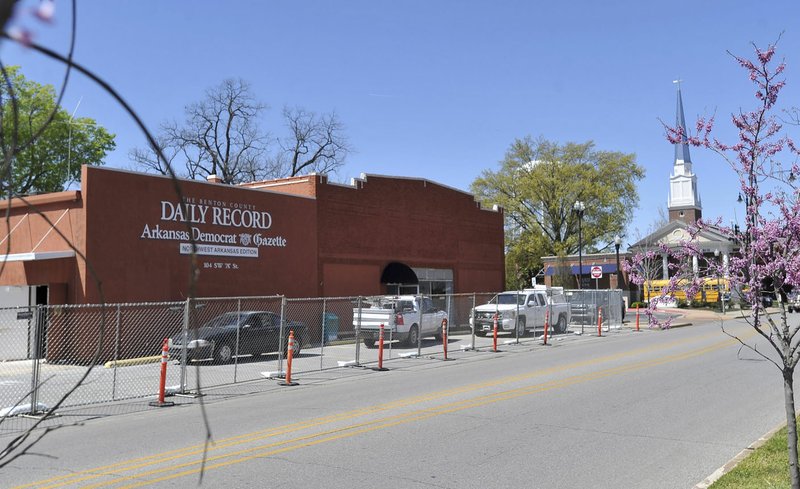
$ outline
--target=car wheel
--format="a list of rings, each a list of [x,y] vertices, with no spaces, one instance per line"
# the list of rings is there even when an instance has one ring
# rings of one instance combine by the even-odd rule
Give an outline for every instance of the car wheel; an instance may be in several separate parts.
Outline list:
[[[233,350],[230,344],[226,343],[222,343],[214,348],[214,358],[216,362],[221,364],[228,363],[232,360],[233,354]]]
[[[567,323],[566,319],[564,315],[559,315],[557,323],[556,328],[557,333],[562,334],[567,332]]]
[[[372,338],[365,338],[363,341],[364,344],[366,348],[370,349],[375,348],[376,341]]]
[[[411,326],[411,327],[407,336],[406,343],[409,346],[417,346],[419,342],[419,333],[418,328],[416,324]]]
[[[517,332],[516,330],[517,337],[524,337],[526,333],[526,318],[522,317],[521,317],[517,319],[516,328]]]

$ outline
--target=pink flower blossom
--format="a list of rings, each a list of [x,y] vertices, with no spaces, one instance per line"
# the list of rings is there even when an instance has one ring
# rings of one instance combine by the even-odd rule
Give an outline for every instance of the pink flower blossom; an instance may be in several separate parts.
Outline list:
[[[38,8],[34,12],[34,16],[41,20],[45,22],[52,22],[55,12],[55,4],[54,0],[41,0]]]

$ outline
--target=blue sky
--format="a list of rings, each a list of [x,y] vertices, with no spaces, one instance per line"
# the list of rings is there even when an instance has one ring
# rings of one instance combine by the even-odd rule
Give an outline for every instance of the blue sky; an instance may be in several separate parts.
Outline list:
[[[731,141],[729,113],[753,106],[753,86],[727,52],[750,55],[752,42],[762,46],[781,38],[778,53],[786,58],[788,84],[782,99],[784,106],[800,106],[800,7],[796,1],[778,0],[764,4],[738,0],[608,1],[537,2],[533,1],[309,0],[215,1],[95,0],[79,2],[75,59],[111,83],[137,111],[153,131],[165,120],[182,120],[184,106],[202,98],[204,91],[231,76],[249,81],[256,96],[271,107],[260,123],[276,135],[282,132],[280,113],[283,106],[300,106],[316,112],[336,111],[345,125],[355,152],[335,178],[342,181],[367,173],[421,177],[463,190],[485,169],[495,170],[512,140],[529,135],[561,142],[594,140],[598,149],[634,153],[648,175],[639,185],[640,204],[628,229],[626,242],[635,242],[636,229],[643,233],[666,205],[674,153],[659,120],[675,121],[675,78],[681,78],[688,125],[699,115],[717,114],[719,138]],[[111,98],[78,74],[68,87],[63,106],[81,116],[93,118],[117,135],[117,150],[106,160],[109,166],[131,168],[128,150],[145,145],[143,136]],[[692,155],[705,217],[741,218],[736,178],[718,156],[693,148]],[[39,82],[58,84],[64,67],[6,41],[0,48],[3,63],[21,65],[26,76]],[[38,42],[66,54],[69,22],[68,2],[58,0],[54,25],[36,23],[23,11],[17,23],[32,29]]]

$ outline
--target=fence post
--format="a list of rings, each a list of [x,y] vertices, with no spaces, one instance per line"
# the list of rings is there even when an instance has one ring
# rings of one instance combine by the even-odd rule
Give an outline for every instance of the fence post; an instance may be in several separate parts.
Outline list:
[[[326,328],[326,298],[323,298],[322,317],[321,339],[320,352],[320,370],[324,370],[323,369],[324,347],[327,341]]]
[[[417,346],[417,357],[421,357],[421,339],[423,335],[422,333],[423,321],[422,295],[417,295],[417,301],[419,313],[418,325]]]
[[[360,367],[360,335],[362,312],[362,297],[359,295],[357,309],[358,307],[358,315],[356,323],[355,340],[355,345],[356,349],[355,356],[355,365]]]
[[[186,371],[188,364],[188,356],[189,328],[191,305],[191,298],[187,298],[185,302],[184,309],[182,329],[182,340],[180,366],[180,392],[184,395],[187,391],[187,379]]]
[[[586,321],[589,317],[589,305],[586,301],[586,294],[582,289],[580,292],[581,297],[581,301],[583,305],[583,313],[581,317],[581,335],[583,335],[585,331],[585,325]]]
[[[447,336],[448,338],[448,322],[445,317],[442,321],[442,340],[443,346],[444,360],[448,360],[447,353],[448,341]]]
[[[43,319],[44,313],[43,306],[37,304],[36,309],[36,316],[34,328],[32,369],[31,384],[31,405],[30,414],[34,415],[38,413],[38,396],[40,369],[41,339],[41,333],[43,325]]]
[[[115,335],[115,343],[112,382],[112,392],[111,396],[112,400],[116,400],[116,392],[117,370],[117,363],[119,359],[120,328],[121,306],[118,304],[116,308]]]
[[[474,292],[472,295],[472,305],[470,313],[471,321],[470,320],[471,326],[471,340],[469,348],[471,350],[475,350],[475,345],[476,337],[475,333],[476,323],[476,316],[475,312],[476,302],[476,295]]]
[[[518,326],[520,321],[519,314],[520,313],[519,308],[519,294],[521,294],[521,291],[517,291],[517,297],[515,298],[516,306],[515,322],[514,327],[516,342],[516,344],[519,344],[519,339],[520,339]],[[535,331],[535,321],[533,325]],[[527,327],[527,323],[525,326]],[[499,303],[499,297],[498,300]]]
[[[278,357],[279,361],[278,366],[278,371],[283,374],[283,355],[285,339],[284,338],[284,334],[286,322],[286,318],[285,314],[286,310],[286,297],[281,295],[281,310],[280,317],[279,340],[279,348]]]
[[[241,299],[237,299],[237,311],[236,342],[234,350],[234,363],[233,382],[236,383],[238,379],[238,357],[241,339],[241,316]],[[283,318],[283,312],[282,315]]]

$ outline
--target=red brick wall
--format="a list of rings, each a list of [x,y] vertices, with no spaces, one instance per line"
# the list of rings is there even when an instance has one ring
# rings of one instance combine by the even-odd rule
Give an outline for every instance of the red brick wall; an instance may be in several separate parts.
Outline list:
[[[396,261],[414,267],[454,269],[455,292],[501,290],[504,284],[503,216],[501,212],[480,209],[472,195],[420,179],[369,176],[364,180],[356,180],[356,187],[320,183],[316,192],[319,203],[319,252],[323,270],[324,294],[330,296],[353,294],[381,294],[380,273],[388,263]],[[376,280],[370,283],[343,280],[336,276],[331,264],[369,266],[378,271]]]
[[[235,244],[215,243],[220,245],[244,247],[241,236],[285,239],[285,246],[258,246],[259,257],[197,256],[199,271],[196,293],[198,297],[284,294],[291,297],[315,296],[318,292],[317,259],[316,202],[311,199],[270,192],[202,182],[180,181],[183,196],[196,205],[196,219],[204,218],[205,222],[189,224],[203,233],[234,236]],[[145,225],[151,234],[156,226],[162,231],[189,232],[185,223],[161,219],[170,215],[172,207],[178,202],[172,181],[168,178],[95,168],[86,168],[84,174],[86,218],[87,254],[101,278],[106,302],[127,302],[181,300],[189,295],[189,255],[179,253],[179,243],[188,243],[187,239],[148,239],[145,235]],[[260,213],[267,212],[271,217],[271,226],[267,230],[214,223],[213,212],[229,212],[237,209]],[[87,284],[87,303],[99,300],[98,288],[90,280]],[[199,206],[208,206],[203,217]]]
[[[84,223],[83,203],[80,192],[70,191],[29,197],[7,201],[0,201],[1,208],[9,210],[8,225],[3,224],[0,234],[0,254],[15,254],[35,252],[62,252],[72,250],[71,245],[77,249],[76,255],[85,252],[83,235]],[[32,261],[10,261],[4,264],[0,278],[0,285],[49,285],[52,289],[56,287],[69,289],[69,295],[58,293],[51,294],[53,304],[82,301],[83,297],[79,271],[83,268],[83,262],[75,257]]]
[[[454,270],[455,292],[502,290],[504,282],[503,213],[481,209],[470,194],[420,179],[370,176],[353,186],[328,183],[324,176],[306,176],[235,187],[196,181],[180,181],[183,194],[199,207],[213,201],[228,209],[239,206],[272,215],[272,225],[260,235],[286,238],[286,247],[259,247],[259,258],[207,256],[198,254],[199,278],[196,296],[224,296],[284,294],[290,297],[340,296],[384,293],[379,276],[388,263],[397,261],[409,266]],[[163,207],[178,203],[173,183],[169,178],[94,167],[83,167],[83,191],[34,197],[53,223],[68,209],[57,227],[87,256],[101,283],[105,302],[129,302],[183,300],[189,293],[189,257],[178,250],[184,239],[147,239],[144,228],[188,233],[187,224],[163,219]],[[66,301],[72,303],[96,303],[102,299],[98,286],[82,259],[63,259],[46,263],[9,263],[0,279],[0,284],[23,285],[67,284]],[[13,236],[11,253],[29,251],[47,232],[48,224],[41,218],[31,217]],[[260,231],[206,222],[191,224],[202,232],[234,236],[240,247],[240,234],[254,235]],[[68,249],[64,241],[51,232],[40,246],[40,252]],[[28,211],[18,205],[12,209],[12,227]]]

